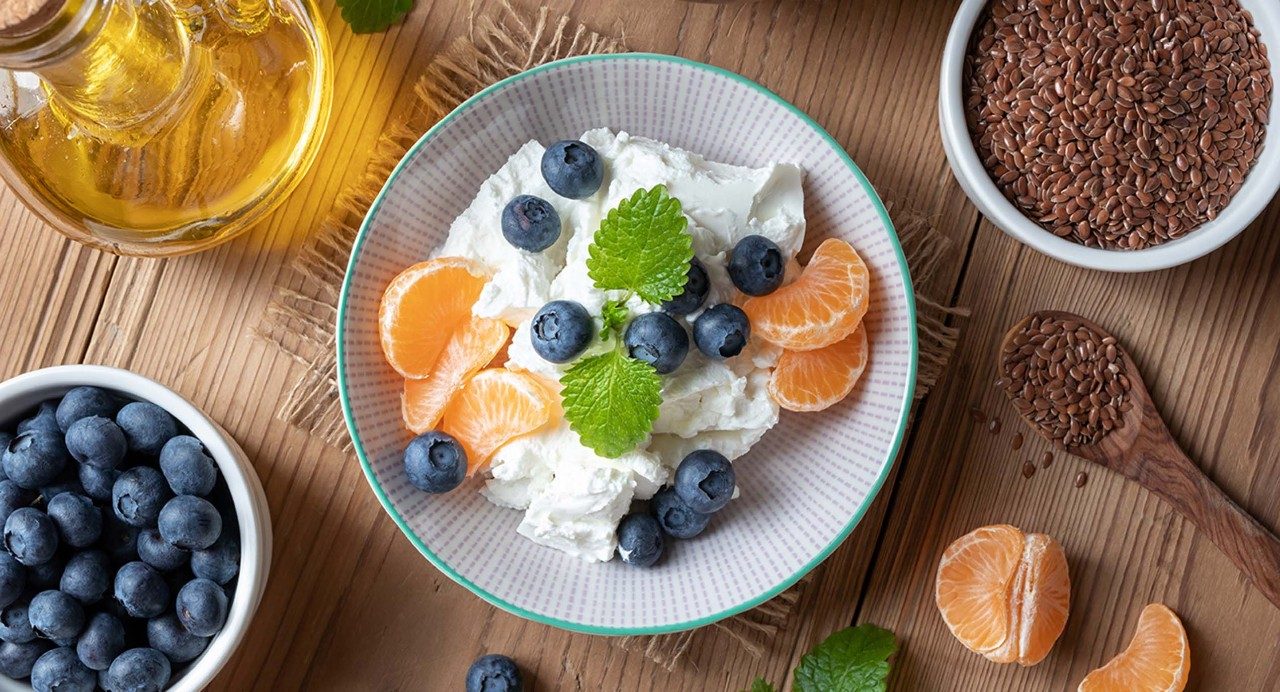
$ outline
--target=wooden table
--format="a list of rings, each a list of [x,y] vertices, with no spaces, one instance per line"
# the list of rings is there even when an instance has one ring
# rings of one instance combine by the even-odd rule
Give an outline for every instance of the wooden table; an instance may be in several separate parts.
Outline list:
[[[558,0],[551,5],[604,32],[623,33],[633,49],[679,54],[735,70],[766,85],[814,116],[849,150],[887,200],[927,213],[956,244],[940,286],[973,311],[947,376],[924,405],[890,480],[858,529],[807,583],[791,618],[758,660],[723,637],[702,637],[672,673],[603,638],[571,634],[526,622],[484,604],[426,563],[381,510],[353,458],[326,448],[274,417],[297,372],[295,365],[252,336],[277,276],[338,192],[358,176],[388,113],[402,102],[420,69],[466,27],[471,7],[460,0],[421,0],[407,23],[385,34],[354,38],[326,0],[325,17],[334,38],[338,89],[330,134],[316,166],[284,207],[246,237],[202,255],[164,261],[118,258],[76,246],[45,228],[7,192],[0,196],[0,312],[4,317],[0,377],[59,363],[87,362],[126,367],[163,381],[200,404],[238,438],[254,461],[269,497],[275,533],[274,572],[250,636],[219,680],[225,689],[458,690],[469,662],[486,650],[513,654],[541,689],[739,690],[758,675],[782,682],[803,653],[837,628],[870,621],[894,630],[902,642],[890,686],[900,690],[1065,690],[1126,645],[1143,604],[1162,600],[1182,615],[1191,637],[1193,688],[1209,690],[1280,690],[1280,616],[1198,532],[1153,497],[1117,477],[1092,468],[1085,488],[1071,486],[1082,463],[1063,458],[1024,481],[1021,461],[1045,451],[1038,439],[1013,452],[1009,440],[1018,423],[992,384],[994,348],[1006,326],[1031,308],[1056,307],[1094,316],[1129,345],[1177,437],[1213,478],[1266,525],[1280,528],[1280,311],[1280,202],[1236,240],[1207,258],[1173,270],[1131,277],[1073,269],[1020,246],[983,220],[955,183],[946,164],[935,124],[936,74],[955,0],[766,0],[717,5],[658,0],[643,3]],[[950,636],[933,606],[933,568],[946,543],[975,526],[1002,522],[1055,535],[1065,546],[1073,572],[1073,608],[1066,632],[1047,661],[1029,670],[992,664],[965,650]],[[990,435],[966,414],[972,406],[1003,419],[1004,432]]]

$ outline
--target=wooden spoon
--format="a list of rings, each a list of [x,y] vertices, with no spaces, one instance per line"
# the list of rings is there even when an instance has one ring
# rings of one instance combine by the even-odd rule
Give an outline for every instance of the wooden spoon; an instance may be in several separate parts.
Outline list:
[[[1280,608],[1280,539],[1234,502],[1183,452],[1170,433],[1129,355],[1117,340],[1117,357],[1130,384],[1129,398],[1132,403],[1130,410],[1120,415],[1124,421],[1094,444],[1058,448],[1121,474],[1162,498],[1203,532],[1246,575],[1268,600]],[[1110,334],[1091,320],[1063,311],[1040,311],[1027,316],[1007,333],[1002,343],[1001,354],[1035,317],[1077,322],[1092,330],[1102,339]],[[1037,433],[1044,434],[1034,421],[1023,418]],[[998,368],[1002,368],[999,355]]]

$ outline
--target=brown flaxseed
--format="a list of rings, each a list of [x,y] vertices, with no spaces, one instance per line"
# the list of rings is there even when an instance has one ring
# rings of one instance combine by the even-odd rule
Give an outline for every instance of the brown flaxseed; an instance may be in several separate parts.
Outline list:
[[[1239,190],[1262,149],[1271,104],[1272,80],[1267,52],[1249,13],[1233,0],[992,0],[972,39],[966,61],[966,109],[970,133],[981,159],[1003,194],[1025,214],[1056,235],[1090,246],[1112,249],[1140,249],[1181,237],[1217,216]]]

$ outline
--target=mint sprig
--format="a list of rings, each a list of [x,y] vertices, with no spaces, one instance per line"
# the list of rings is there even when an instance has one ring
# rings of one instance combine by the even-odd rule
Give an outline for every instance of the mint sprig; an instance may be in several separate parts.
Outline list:
[[[605,339],[615,332],[620,332],[622,328],[630,318],[630,312],[624,300],[611,300],[605,302],[602,308],[602,319],[603,325],[600,335],[600,339]]]
[[[748,692],[775,692],[775,687],[765,679],[757,677],[753,682]]]
[[[894,633],[868,623],[836,632],[803,657],[794,674],[794,689],[798,692],[884,692],[887,688],[887,680],[890,669],[889,658],[898,650]]]
[[[413,0],[337,0],[343,18],[351,27],[354,33],[371,33],[385,30],[403,18],[413,8]]]
[[[680,201],[668,194],[665,186],[659,185],[649,190],[640,189],[608,213],[597,231],[589,248],[588,273],[597,287],[603,290],[622,290],[634,293],[651,304],[662,304],[683,292],[693,254],[692,239],[686,230],[687,224]]]
[[[565,418],[584,444],[603,457],[616,458],[632,450],[647,438],[658,415],[661,402],[661,379],[652,366],[629,357],[620,348],[605,353],[584,358],[573,365],[561,377],[563,406]]]

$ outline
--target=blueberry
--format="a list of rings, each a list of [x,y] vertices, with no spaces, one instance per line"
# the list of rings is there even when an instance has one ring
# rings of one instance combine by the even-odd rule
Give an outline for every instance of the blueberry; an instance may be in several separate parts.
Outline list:
[[[0,640],[5,642],[20,643],[28,642],[36,638],[37,634],[30,624],[29,613],[29,601],[22,601],[11,605],[0,611]]]
[[[178,592],[175,604],[177,617],[184,627],[194,635],[209,637],[220,631],[226,621],[228,609],[228,599],[223,588],[211,580],[197,578],[184,585]]]
[[[158,616],[166,610],[169,604],[170,590],[163,576],[151,566],[139,561],[126,563],[117,573],[114,582],[114,596],[130,616],[138,618],[150,618]]]
[[[0,481],[0,523],[17,509],[29,506],[36,500],[36,494],[32,491],[23,488],[11,480]]]
[[[126,455],[128,446],[123,430],[110,418],[98,416],[90,416],[78,420],[72,423],[65,436],[66,447],[73,458],[81,464],[87,464],[104,469],[117,467]]]
[[[78,470],[79,479],[85,494],[93,499],[103,502],[107,502],[111,500],[112,489],[115,482],[119,477],[121,472],[114,469],[104,469],[85,464],[81,464]]]
[[[133,648],[123,652],[112,662],[102,679],[105,688],[114,692],[159,692],[167,686],[171,675],[171,665],[169,659],[162,653],[152,648]]]
[[[622,519],[617,530],[618,551],[623,561],[628,564],[640,567],[651,567],[662,555],[664,544],[662,529],[654,517],[643,513],[632,513]]]
[[[650,503],[651,512],[664,533],[674,538],[689,539],[701,534],[706,528],[710,520],[710,515],[696,512],[686,504],[673,489],[669,487],[656,492]]]
[[[11,554],[21,563],[29,567],[44,564],[53,558],[58,546],[58,534],[57,527],[48,515],[36,508],[24,507],[15,511],[6,519],[3,532],[4,544]]]
[[[172,571],[190,563],[191,552],[175,546],[164,539],[157,529],[145,529],[138,534],[137,545],[137,551],[139,559],[161,571]]]
[[[113,485],[112,494],[112,506],[116,516],[130,525],[141,528],[155,525],[162,507],[173,496],[162,474],[154,468],[147,466],[137,466],[123,472]]]
[[[26,568],[8,553],[0,552],[0,607],[5,607],[15,602],[21,597],[26,586],[27,579]]]
[[[97,387],[82,386],[74,388],[67,392],[57,406],[56,413],[56,420],[61,430],[68,433],[73,424],[82,419],[89,417],[114,418],[120,408],[119,402],[109,393]]]
[[[705,268],[695,256],[691,261],[685,285],[681,294],[662,304],[662,308],[666,313],[677,316],[688,315],[701,307],[708,297],[710,290],[710,280]]]
[[[477,659],[469,668],[465,681],[466,692],[519,692],[523,689],[520,672],[514,661],[509,657],[497,654],[487,654]]]
[[[137,543],[138,529],[123,522],[113,514],[107,514],[105,518],[103,533],[98,545],[105,551],[115,564],[120,565],[135,559],[137,552]]]
[[[693,510],[706,514],[715,512],[723,508],[732,497],[736,483],[736,476],[732,465],[726,457],[713,450],[697,450],[686,456],[677,467],[674,485],[677,494]]]
[[[595,332],[595,324],[585,307],[574,301],[558,300],[547,303],[539,310],[531,321],[530,330],[530,337],[534,350],[544,359],[553,363],[566,363],[581,354],[591,342]]]
[[[208,579],[224,586],[232,581],[238,575],[240,555],[239,537],[232,532],[225,531],[213,546],[205,550],[196,551],[192,552],[191,565],[192,572],[198,577]]]
[[[172,663],[177,664],[189,662],[202,654],[209,642],[209,636],[198,636],[186,630],[173,613],[167,613],[147,621],[146,630],[148,644],[168,657]]]
[[[39,657],[33,666],[31,674],[31,685],[36,692],[91,692],[96,689],[96,675],[80,661],[74,649],[68,646],[56,648],[46,652]]]
[[[723,359],[738,355],[745,346],[750,335],[750,326],[746,314],[739,308],[731,304],[716,304],[704,311],[695,321],[693,328],[694,340],[700,351],[712,359]]]
[[[206,496],[211,492],[217,479],[217,468],[215,462],[207,453],[199,440],[191,436],[181,435],[170,439],[161,450],[159,460],[160,469],[175,494]]]
[[[67,560],[63,554],[59,551],[47,562],[27,568],[27,580],[28,590],[35,590],[40,591],[52,589],[58,589],[61,577],[64,572]]]
[[[165,540],[177,547],[189,550],[202,550],[211,546],[221,534],[222,526],[222,517],[213,504],[202,498],[190,495],[180,495],[170,500],[161,510],[158,521],[158,528],[161,535]]]
[[[19,423],[16,427],[16,434],[20,436],[27,432],[39,430],[61,437],[63,431],[58,425],[56,415],[56,401],[47,401],[40,404],[35,415]]]
[[[120,409],[116,416],[116,422],[124,433],[130,450],[151,457],[157,456],[166,442],[178,434],[177,422],[168,412],[156,405],[148,402],[131,402]]]
[[[555,208],[545,200],[531,195],[519,195],[510,200],[504,208],[501,218],[501,229],[506,240],[515,247],[530,252],[541,252],[554,244],[561,235],[561,220]]]
[[[53,648],[53,644],[47,640],[37,639],[24,643],[0,642],[0,674],[13,679],[21,679],[29,676],[37,659],[46,652]]]
[[[65,640],[78,635],[85,623],[85,614],[81,603],[70,595],[57,590],[45,590],[34,596],[29,606],[29,617],[32,627],[39,634],[52,640]]]
[[[75,554],[67,563],[63,570],[59,583],[60,590],[87,605],[96,603],[102,600],[112,587],[112,567],[108,555],[98,549]]]
[[[72,493],[83,496],[85,493],[82,485],[76,476],[78,472],[76,469],[68,468],[52,483],[41,487],[39,491],[41,496],[48,502],[59,495],[66,493]]]
[[[126,631],[120,620],[109,613],[97,613],[89,620],[76,645],[76,652],[81,662],[90,669],[97,671],[106,670],[114,659],[126,648]]]
[[[403,458],[404,469],[409,480],[416,488],[431,493],[443,493],[454,489],[464,480],[468,466],[466,453],[462,446],[451,436],[441,432],[429,431],[414,438],[406,447]]]
[[[576,140],[567,140],[554,143],[546,149],[541,161],[541,171],[544,179],[552,190],[561,196],[572,199],[583,199],[592,195],[601,187],[604,175],[604,162],[597,152],[587,144]]]
[[[689,344],[687,332],[675,319],[662,312],[655,312],[638,316],[630,322],[624,334],[624,342],[631,357],[642,362],[652,365],[659,374],[671,373],[679,367],[688,354]]]
[[[772,240],[759,235],[748,235],[737,243],[732,253],[727,269],[731,280],[738,289],[747,295],[756,296],[766,295],[774,291],[781,285],[785,272],[785,263],[781,250]]]
[[[34,429],[23,433],[14,438],[5,449],[2,462],[6,476],[23,488],[34,490],[50,483],[57,478],[67,464],[68,454],[60,433],[53,433],[46,430]]]
[[[57,526],[63,543],[78,548],[85,547],[97,541],[101,534],[103,523],[101,510],[88,497],[72,492],[62,492],[48,500],[47,513]]]

